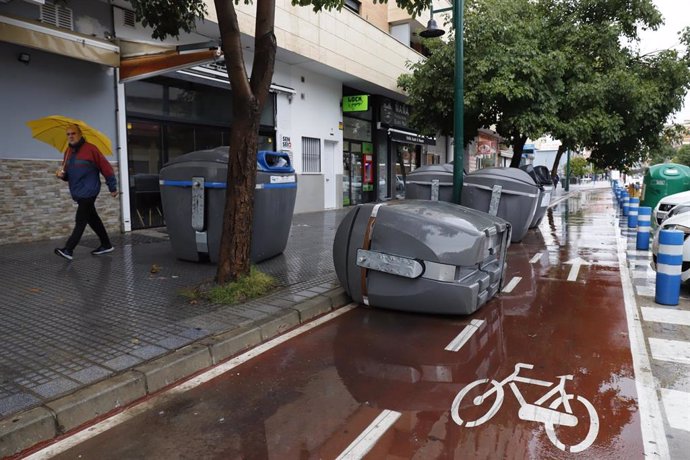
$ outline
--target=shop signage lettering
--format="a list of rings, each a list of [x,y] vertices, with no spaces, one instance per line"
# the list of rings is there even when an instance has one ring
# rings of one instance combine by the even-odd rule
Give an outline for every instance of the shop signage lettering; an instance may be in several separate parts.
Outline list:
[[[360,112],[368,110],[368,95],[356,95],[354,96],[344,96],[342,102],[343,112]]]
[[[381,102],[380,110],[381,122],[389,127],[407,128],[409,123],[410,107],[403,103],[389,99],[383,98]]]
[[[419,144],[432,145],[436,145],[436,142],[434,138],[427,137],[409,133],[390,132],[390,136],[391,140],[398,142],[406,143]]]

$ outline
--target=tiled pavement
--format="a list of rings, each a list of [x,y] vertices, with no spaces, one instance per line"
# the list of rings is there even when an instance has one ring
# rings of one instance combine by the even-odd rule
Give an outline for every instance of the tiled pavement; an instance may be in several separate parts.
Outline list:
[[[175,258],[164,231],[154,229],[113,237],[116,252],[96,258],[88,253],[97,244],[95,237],[85,237],[75,252],[75,261],[67,262],[52,253],[62,240],[0,246],[0,457],[12,452],[6,442],[19,415],[28,417],[27,409],[46,407],[55,413],[52,402],[77,391],[144,365],[149,373],[152,360],[213,340],[209,353],[213,355],[220,345],[216,334],[225,334],[226,342],[256,327],[261,328],[255,339],[245,339],[244,347],[266,339],[315,315],[345,304],[347,300],[337,282],[332,261],[332,243],[337,225],[347,210],[295,215],[288,244],[282,255],[259,264],[261,270],[276,277],[283,287],[277,294],[239,305],[225,306],[202,302],[190,302],[179,291],[213,278],[217,266],[180,261]],[[243,345],[237,345],[222,356],[210,356],[215,362]],[[57,434],[70,424],[60,422],[58,413]],[[198,370],[177,371],[179,378]],[[145,391],[150,392],[152,383],[148,378]],[[266,326],[272,321],[280,321],[272,329]],[[73,422],[74,426],[84,421],[83,417]]]

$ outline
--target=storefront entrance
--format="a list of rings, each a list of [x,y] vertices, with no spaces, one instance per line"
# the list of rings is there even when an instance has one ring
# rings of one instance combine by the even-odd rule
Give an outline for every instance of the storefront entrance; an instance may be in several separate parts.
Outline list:
[[[344,141],[343,154],[343,206],[349,206],[373,201],[374,183],[373,145],[368,142],[348,141]]]

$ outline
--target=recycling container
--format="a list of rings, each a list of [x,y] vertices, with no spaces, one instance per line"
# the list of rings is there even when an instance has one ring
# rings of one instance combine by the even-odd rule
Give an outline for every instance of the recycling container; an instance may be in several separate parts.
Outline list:
[[[436,200],[452,202],[453,190],[453,164],[437,164],[435,165],[428,165],[420,167],[409,173],[406,178],[406,188],[405,199],[417,199]]]
[[[510,224],[502,219],[448,202],[420,200],[405,200],[360,205],[350,210],[337,229],[333,246],[334,267],[341,284],[353,300],[376,307],[417,312],[448,314],[471,314],[499,292],[505,269],[505,259],[510,237]]]
[[[654,209],[660,200],[666,196],[685,191],[690,190],[690,167],[684,165],[672,163],[664,163],[651,166],[645,173],[641,195],[641,206],[650,207]]]
[[[225,203],[229,147],[219,147],[214,149],[188,153],[169,162],[160,171],[161,198],[171,245],[177,258],[192,261],[218,261]],[[297,184],[295,174],[287,154],[260,150],[257,154],[257,173],[254,197],[254,213],[252,229],[251,262],[258,262],[275,256],[283,252],[287,244],[295,204]]]
[[[468,174],[464,177],[461,199],[462,205],[500,217],[510,222],[512,229],[511,241],[516,243],[522,240],[530,227],[539,203],[540,191],[537,185],[530,175],[518,168],[508,168],[495,167],[482,169]]]
[[[552,190],[553,190],[553,181],[547,167],[542,165],[537,166],[525,165],[520,168],[529,174],[538,186],[540,193],[538,200],[538,204],[533,218],[528,228],[534,228],[538,226],[542,220],[550,203]]]

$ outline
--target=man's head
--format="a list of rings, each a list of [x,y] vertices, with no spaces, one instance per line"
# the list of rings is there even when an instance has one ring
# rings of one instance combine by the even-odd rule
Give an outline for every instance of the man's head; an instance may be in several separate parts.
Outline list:
[[[69,145],[75,145],[82,137],[82,133],[80,128],[78,125],[74,124],[66,126],[66,133]]]

